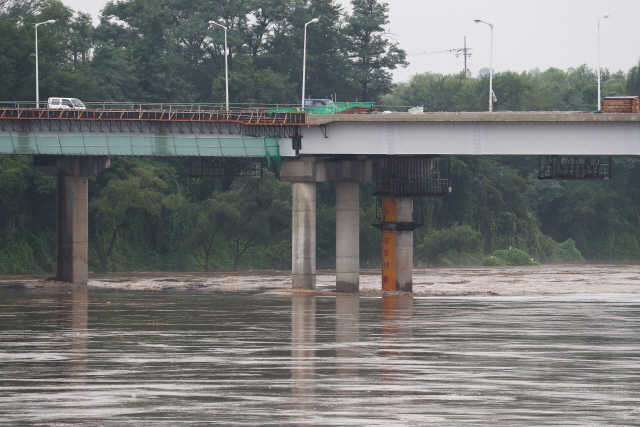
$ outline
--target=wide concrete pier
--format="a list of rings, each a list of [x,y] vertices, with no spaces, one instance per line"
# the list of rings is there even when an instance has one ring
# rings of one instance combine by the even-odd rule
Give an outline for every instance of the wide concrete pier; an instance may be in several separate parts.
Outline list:
[[[110,157],[102,156],[35,156],[34,165],[49,175],[57,177],[56,218],[56,252],[57,264],[56,279],[60,281],[79,284],[87,282],[88,267],[88,177],[96,175],[110,166]]]
[[[359,292],[359,183],[370,181],[372,176],[372,162],[368,160],[338,161],[333,162],[319,160],[313,157],[304,157],[300,159],[283,161],[280,173],[280,180],[293,183],[292,244],[292,284],[293,288],[315,289],[316,283],[316,182],[336,181],[336,232],[336,287],[338,291]]]

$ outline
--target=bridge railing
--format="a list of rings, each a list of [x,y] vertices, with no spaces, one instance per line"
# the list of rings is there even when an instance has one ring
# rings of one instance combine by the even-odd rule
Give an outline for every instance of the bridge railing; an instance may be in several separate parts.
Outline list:
[[[141,102],[90,102],[83,102],[88,109],[121,110],[139,110],[148,111],[152,110],[173,111],[177,110],[188,111],[222,111],[226,110],[226,103],[163,103]],[[298,109],[303,110],[299,104],[290,104],[244,103],[229,103],[229,109],[236,111],[261,111],[287,109]],[[36,105],[35,101],[0,101],[0,108],[35,109]],[[45,100],[39,102],[41,109],[47,109],[47,101]]]

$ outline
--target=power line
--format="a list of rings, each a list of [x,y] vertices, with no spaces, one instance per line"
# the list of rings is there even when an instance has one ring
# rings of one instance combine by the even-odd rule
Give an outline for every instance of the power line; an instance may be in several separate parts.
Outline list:
[[[415,53],[411,53],[407,54],[407,56],[422,55],[428,54],[432,54],[447,53],[452,51],[450,50],[444,50],[440,51],[435,51],[427,52],[427,51]]]
[[[469,57],[472,55],[470,51],[473,48],[467,48],[466,43],[466,34],[464,37],[464,46],[463,48],[451,49],[451,52],[455,53],[456,57],[458,57],[461,55],[465,56],[464,57],[464,70],[463,70],[468,77],[470,77],[470,72],[467,66],[467,57]]]
[[[449,49],[445,50],[433,51],[426,51],[415,53],[410,53],[406,56],[428,55],[435,54],[450,53],[454,53],[458,57],[463,54],[464,58],[464,71],[469,78],[470,76],[470,72],[467,66],[467,57],[469,57],[473,54],[470,52],[473,48],[467,48],[466,43],[466,36],[464,36],[464,47],[462,48]]]

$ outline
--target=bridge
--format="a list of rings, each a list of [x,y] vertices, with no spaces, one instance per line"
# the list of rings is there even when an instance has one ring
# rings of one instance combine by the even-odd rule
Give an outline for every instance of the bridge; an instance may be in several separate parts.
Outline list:
[[[292,262],[293,287],[314,289],[316,272],[316,182],[336,182],[336,290],[353,292],[359,290],[359,184],[376,177],[381,213],[378,225],[383,234],[382,289],[412,292],[413,230],[421,223],[413,210],[413,197],[447,195],[451,190],[450,180],[440,172],[439,156],[541,156],[542,178],[607,178],[611,176],[609,156],[640,156],[640,114],[599,114],[564,112],[446,113],[340,114],[315,115],[296,112],[271,112],[263,110],[221,111],[118,109],[63,110],[0,108],[0,154],[35,155],[34,165],[57,178],[57,274],[59,280],[75,283],[87,282],[87,254],[88,178],[109,167],[109,156],[179,156],[219,159],[257,158],[282,159],[279,179],[293,183]]]

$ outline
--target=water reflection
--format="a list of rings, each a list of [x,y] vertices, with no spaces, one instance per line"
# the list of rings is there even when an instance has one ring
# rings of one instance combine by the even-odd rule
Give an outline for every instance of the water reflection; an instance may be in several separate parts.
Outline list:
[[[393,358],[397,355],[399,350],[398,343],[412,337],[412,324],[411,324],[413,313],[413,297],[409,296],[382,296],[382,325],[383,351],[383,355]]]
[[[55,321],[54,325],[55,329],[54,336],[62,339],[67,343],[69,351],[66,356],[57,362],[59,371],[65,373],[65,378],[73,378],[72,383],[81,382],[86,378],[87,358],[88,296],[88,289],[84,287],[75,287],[69,288],[65,287],[58,290],[55,296],[56,304],[54,305]]]
[[[582,299],[576,297],[484,298],[338,297],[293,296],[247,293],[86,291],[80,288],[0,289],[0,425],[72,425],[174,426],[179,424],[216,425],[493,425],[638,425],[640,398],[640,297],[623,296]]]
[[[360,321],[360,312],[359,310],[360,300],[359,296],[347,295],[338,295],[336,298],[336,318],[335,322],[337,348],[336,351],[337,374],[341,377],[352,376],[358,376],[358,365],[355,359],[358,354],[358,349],[356,345],[359,341]]]
[[[308,411],[313,409],[314,401],[315,362],[316,326],[316,297],[312,295],[293,295],[292,300],[292,348],[291,352],[292,358],[291,374],[292,378],[292,394],[295,406],[302,411]]]
[[[77,287],[72,290],[71,319],[71,337],[72,341],[71,348],[71,370],[77,378],[86,376],[87,350],[88,307],[88,291],[86,287]]]

